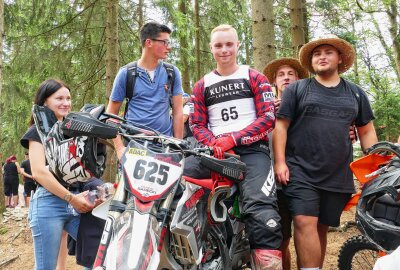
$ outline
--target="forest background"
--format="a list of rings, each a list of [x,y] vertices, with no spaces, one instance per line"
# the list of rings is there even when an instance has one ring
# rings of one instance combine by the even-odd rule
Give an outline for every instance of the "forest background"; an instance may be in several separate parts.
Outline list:
[[[107,104],[114,78],[120,67],[140,57],[141,49],[138,34],[140,28],[144,23],[153,20],[169,25],[172,29],[173,49],[167,61],[177,66],[181,72],[184,91],[190,92],[195,82],[215,67],[209,48],[210,31],[219,24],[226,23],[233,25],[238,31],[240,42],[239,63],[249,65],[261,71],[270,60],[284,56],[296,57],[300,46],[316,37],[329,33],[334,34],[350,42],[356,48],[357,58],[352,69],[343,76],[362,86],[369,96],[376,118],[374,122],[380,140],[395,141],[400,131],[400,17],[399,12],[400,0],[233,0],[227,1],[213,0],[41,0],[0,0],[0,114],[0,160],[4,161],[10,154],[17,154],[18,160],[22,159],[24,150],[18,142],[28,127],[34,94],[42,81],[53,76],[68,83],[72,92],[74,110],[78,110],[86,103]]]

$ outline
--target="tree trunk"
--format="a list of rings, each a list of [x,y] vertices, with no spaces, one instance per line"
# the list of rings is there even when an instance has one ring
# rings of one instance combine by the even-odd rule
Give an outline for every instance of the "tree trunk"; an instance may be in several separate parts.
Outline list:
[[[4,1],[0,0],[0,95],[1,97],[3,82],[3,46],[4,26]],[[1,168],[0,183],[0,212],[3,212],[3,209],[5,209],[4,190],[4,186],[3,171]],[[0,115],[2,115],[2,106],[0,103]],[[3,161],[2,155],[0,154],[1,161]]]
[[[297,55],[299,50],[301,46],[305,44],[304,19],[303,4],[303,0],[290,0],[289,6],[290,6],[291,31],[292,42],[293,56],[293,57],[297,58]]]
[[[144,5],[143,1],[145,0],[139,0],[137,9],[138,19],[138,26],[139,32],[140,30],[144,24]],[[140,43],[140,52],[142,52],[142,47]],[[139,39],[140,41],[140,38]]]
[[[274,29],[273,0],[251,0],[251,15],[253,23],[252,27],[253,33],[253,50],[254,66],[256,70],[262,71],[266,64],[270,61],[276,58],[275,33]]]
[[[394,58],[396,65],[397,74],[400,74],[400,37],[399,28],[397,20],[399,19],[398,8],[397,0],[392,0],[387,8],[386,12],[389,18],[389,24],[390,22],[389,30],[392,40],[393,44],[392,46],[394,57]],[[398,77],[399,82],[400,82],[400,78]]]
[[[356,58],[355,56],[354,65],[353,63],[353,67],[354,79],[355,77],[354,83],[359,84],[360,84],[360,81],[359,70],[357,57]],[[356,36],[356,30],[354,17],[352,15],[351,23],[352,35],[355,36]],[[353,45],[355,52],[356,55],[357,56],[357,46]]]
[[[302,6],[303,22],[305,43],[308,43],[309,41],[309,33],[308,20],[307,9],[306,0],[302,0]]]
[[[195,27],[195,60],[196,72],[196,76],[195,81],[199,80],[201,77],[201,69],[200,50],[200,45],[201,47],[200,40],[200,28],[199,1],[201,0],[195,0],[194,3],[194,7]]]
[[[396,62],[394,56],[393,56],[391,47],[386,42],[379,25],[374,16],[371,15],[371,21],[375,27],[375,28],[377,32],[377,37],[379,40],[381,44],[384,49],[386,54],[389,59],[391,67],[392,67],[395,72],[398,79],[399,81],[400,79],[400,78],[397,67],[396,66]]]
[[[182,74],[182,83],[183,89],[185,92],[189,92],[191,88],[190,85],[189,64],[187,47],[188,49],[188,43],[187,39],[188,35],[185,33],[180,33],[179,35],[180,49],[180,54],[182,66],[183,66],[181,70]],[[187,14],[186,3],[187,0],[180,0],[179,3],[179,10],[182,14],[186,15]]]
[[[106,3],[106,97],[109,98],[111,93],[113,82],[115,78],[118,71],[119,65],[119,48],[118,25],[118,0],[107,0]],[[108,147],[107,150],[107,169],[105,173],[103,179],[110,182],[115,174],[115,155],[113,150]]]
[[[251,39],[248,27],[247,29],[246,27],[245,32],[245,45],[244,43],[245,49],[245,53],[246,65],[250,65],[251,57],[250,43],[249,40],[251,40]]]

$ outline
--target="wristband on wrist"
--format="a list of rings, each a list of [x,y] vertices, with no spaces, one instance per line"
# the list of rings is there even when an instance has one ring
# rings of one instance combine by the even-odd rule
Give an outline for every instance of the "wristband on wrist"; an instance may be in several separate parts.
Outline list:
[[[66,193],[68,194],[64,195],[63,199],[69,203],[71,202],[73,198],[73,194],[71,193]]]

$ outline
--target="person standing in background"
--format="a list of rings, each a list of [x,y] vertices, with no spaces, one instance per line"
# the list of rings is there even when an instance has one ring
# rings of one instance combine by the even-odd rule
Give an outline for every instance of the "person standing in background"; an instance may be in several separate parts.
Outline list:
[[[275,110],[277,111],[281,102],[283,92],[288,85],[300,79],[308,78],[309,72],[302,67],[298,59],[292,58],[279,58],[268,63],[264,69],[263,73],[274,86],[276,90],[276,98],[274,102]],[[289,248],[289,245],[292,234],[292,217],[288,205],[287,199],[284,195],[280,184],[277,180],[277,194],[279,211],[278,212],[281,217],[282,236],[283,238],[280,249],[282,252],[282,264],[283,270],[291,270],[291,256]],[[270,138],[270,147],[272,150],[272,143],[271,145],[272,138]],[[273,160],[273,151],[271,151],[271,160]]]
[[[36,184],[32,176],[30,164],[29,155],[28,153],[25,153],[25,160],[21,162],[20,173],[23,177],[24,187],[25,206],[29,208],[31,194],[36,190]]]
[[[18,163],[15,155],[11,155],[6,161],[6,163],[3,168],[4,176],[4,186],[5,202],[5,206],[8,207],[16,207],[18,204],[19,197],[18,196],[19,176],[18,176],[20,169],[19,163]]]

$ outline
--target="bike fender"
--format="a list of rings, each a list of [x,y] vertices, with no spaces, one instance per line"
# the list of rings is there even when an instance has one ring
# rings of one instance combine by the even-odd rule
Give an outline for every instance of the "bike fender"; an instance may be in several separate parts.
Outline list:
[[[96,207],[92,210],[92,215],[93,215],[101,219],[106,220],[107,218],[110,204],[113,197],[111,195],[108,199]]]
[[[134,214],[132,228],[132,236],[129,249],[130,255],[128,258],[128,267],[131,269],[139,269],[156,270],[160,262],[160,254],[157,249],[158,243],[156,236],[156,232],[152,229],[154,228],[153,223],[156,221],[152,215],[148,214],[141,214],[135,211]]]

